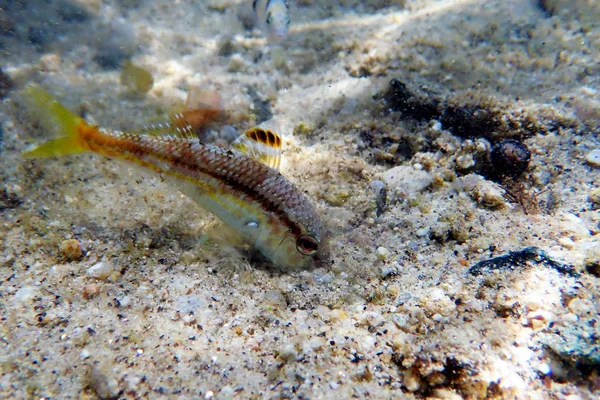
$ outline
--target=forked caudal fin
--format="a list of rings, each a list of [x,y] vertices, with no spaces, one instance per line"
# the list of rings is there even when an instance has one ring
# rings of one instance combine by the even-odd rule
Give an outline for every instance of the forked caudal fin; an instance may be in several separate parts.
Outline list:
[[[22,156],[28,158],[47,157],[84,152],[88,150],[86,143],[81,138],[81,130],[88,128],[93,128],[81,118],[67,109],[42,88],[36,85],[28,85],[21,95],[23,101],[28,111],[40,122],[42,129],[58,134],[58,138],[52,139],[29,151],[22,153]]]

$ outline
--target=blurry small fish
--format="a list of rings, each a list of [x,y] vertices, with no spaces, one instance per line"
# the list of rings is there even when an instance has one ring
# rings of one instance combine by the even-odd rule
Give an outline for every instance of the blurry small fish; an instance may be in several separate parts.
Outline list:
[[[143,94],[144,94],[151,90],[154,82],[151,73],[145,69],[135,65],[130,60],[126,60],[123,64],[123,68],[120,77],[120,81],[122,85],[126,86],[129,90]]]
[[[230,150],[201,142],[193,136],[190,126],[178,127],[169,122],[148,126],[140,131],[132,133],[101,128],[92,125],[68,110],[38,86],[28,86],[22,96],[29,109],[36,112],[43,126],[58,130],[62,136],[47,142],[23,154],[24,157],[48,157],[89,151],[115,159],[122,159],[148,168],[171,178],[177,188],[220,219],[242,238],[280,269],[289,270],[311,267],[327,258],[325,232],[316,212],[306,196],[275,169],[280,160],[281,138],[273,132],[258,128],[252,129],[239,137]]]
[[[257,15],[259,24],[261,28],[271,42],[275,43],[279,43],[286,37],[290,25],[289,4],[288,0],[253,0],[253,7]]]
[[[176,127],[181,129],[189,127],[197,133],[212,123],[219,121],[224,114],[222,100],[218,92],[214,91],[203,91],[196,86],[191,86],[189,90],[183,111],[175,113],[170,116],[171,123]]]

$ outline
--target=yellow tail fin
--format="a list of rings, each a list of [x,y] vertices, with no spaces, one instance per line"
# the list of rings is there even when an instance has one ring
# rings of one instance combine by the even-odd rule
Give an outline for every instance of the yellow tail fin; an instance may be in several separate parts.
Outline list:
[[[59,137],[42,144],[32,150],[22,153],[22,156],[27,158],[42,157],[47,157],[84,152],[86,148],[79,136],[80,128],[87,125],[86,121],[67,109],[42,88],[35,85],[30,85],[22,92],[22,98],[27,108],[39,121],[43,129],[58,134]]]

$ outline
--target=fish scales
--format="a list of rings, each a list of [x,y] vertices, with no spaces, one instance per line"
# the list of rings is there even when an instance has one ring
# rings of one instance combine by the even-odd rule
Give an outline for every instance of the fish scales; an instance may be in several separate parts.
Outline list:
[[[313,220],[318,218],[312,206],[304,194],[297,189],[277,171],[255,160],[222,148],[208,144],[203,144],[195,140],[187,140],[131,134],[117,131],[107,131],[96,133],[91,129],[84,136],[93,151],[114,155],[115,149],[119,149],[142,161],[156,171],[173,175],[179,179],[206,182],[214,181],[212,185],[214,190],[227,191],[238,194],[244,194],[247,198],[260,204],[266,212],[274,212],[282,218],[285,224],[295,236],[300,234],[302,229],[297,223],[298,220],[311,227]],[[210,176],[211,180],[205,178]]]
[[[281,138],[276,134],[255,128],[240,136],[229,150],[209,144],[202,143],[196,138],[192,138],[188,126],[180,127],[170,122],[143,127],[139,132],[124,132],[96,127],[91,125],[68,110],[38,86],[29,86],[23,94],[27,105],[39,114],[41,123],[46,122],[63,135],[24,153],[24,157],[46,157],[90,151],[113,158],[123,159],[143,166],[170,177],[177,188],[220,219],[269,260],[273,266],[286,270],[305,268],[321,264],[328,259],[327,235],[314,208],[306,196],[272,166],[279,165]]]

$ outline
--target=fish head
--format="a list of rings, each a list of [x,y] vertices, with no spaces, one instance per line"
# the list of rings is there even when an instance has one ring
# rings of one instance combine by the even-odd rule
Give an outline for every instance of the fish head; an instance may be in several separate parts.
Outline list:
[[[323,266],[329,255],[326,238],[315,232],[305,231],[296,236],[287,234],[281,237],[280,241],[271,248],[272,251],[263,252],[271,261],[276,268],[288,271],[311,269],[311,268]]]
[[[289,14],[284,4],[275,4],[268,10],[265,21],[266,25],[267,33],[269,40],[276,43],[281,42],[286,36],[288,32],[290,24],[290,19]]]

